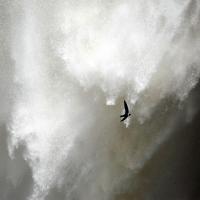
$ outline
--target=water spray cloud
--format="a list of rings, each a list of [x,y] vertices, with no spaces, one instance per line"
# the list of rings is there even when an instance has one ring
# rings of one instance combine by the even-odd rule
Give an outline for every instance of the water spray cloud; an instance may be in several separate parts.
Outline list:
[[[6,100],[11,98],[11,102],[1,114],[1,123],[6,125],[9,136],[7,140],[9,156],[14,160],[9,161],[15,163],[19,149],[23,147],[21,159],[26,163],[22,169],[29,167],[31,172],[31,182],[29,191],[25,198],[32,200],[39,200],[50,199],[54,189],[62,191],[63,199],[100,200],[105,199],[109,200],[122,191],[129,190],[123,184],[132,177],[135,181],[138,173],[159,147],[175,130],[180,119],[181,113],[178,108],[179,103],[187,100],[188,95],[198,82],[200,74],[200,57],[199,21],[200,5],[197,1],[128,1],[91,1],[83,0],[78,2],[70,1],[26,1],[5,2],[5,10],[9,15],[4,14],[9,26],[5,26],[2,30],[7,33],[5,47],[9,49],[6,64],[13,67],[7,73],[11,76],[7,93]],[[119,122],[119,116],[122,110],[123,99],[127,99],[130,104],[131,111],[134,115],[128,123],[128,128]],[[14,185],[18,185],[20,178],[13,172],[8,179]],[[7,83],[2,78],[2,84]]]

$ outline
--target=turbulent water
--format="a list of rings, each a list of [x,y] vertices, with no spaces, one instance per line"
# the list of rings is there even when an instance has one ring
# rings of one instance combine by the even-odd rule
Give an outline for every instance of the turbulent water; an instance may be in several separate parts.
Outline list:
[[[78,1],[70,0],[45,1],[39,0],[0,0],[0,7],[0,96],[0,196],[1,200],[103,200],[134,200],[152,200],[159,199],[174,200],[181,199],[192,200],[191,194],[181,190],[179,186],[168,194],[167,187],[164,183],[168,180],[167,174],[171,170],[170,165],[173,159],[161,161],[167,156],[161,149],[181,128],[192,122],[198,110],[197,93],[195,89],[200,75],[200,2],[196,0],[91,0],[82,0]],[[125,98],[130,108],[131,116],[125,123],[120,123],[120,115],[123,111],[123,102]],[[168,149],[171,154],[176,155],[176,144],[172,144],[172,150]],[[166,166],[161,166],[162,161]]]

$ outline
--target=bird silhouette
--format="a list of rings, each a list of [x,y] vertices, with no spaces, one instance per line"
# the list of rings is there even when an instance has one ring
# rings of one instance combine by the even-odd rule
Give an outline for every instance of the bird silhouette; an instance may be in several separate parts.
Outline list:
[[[120,120],[123,121],[128,118],[131,114],[129,112],[128,106],[125,100],[124,99],[124,104],[125,114],[119,116],[123,119]]]

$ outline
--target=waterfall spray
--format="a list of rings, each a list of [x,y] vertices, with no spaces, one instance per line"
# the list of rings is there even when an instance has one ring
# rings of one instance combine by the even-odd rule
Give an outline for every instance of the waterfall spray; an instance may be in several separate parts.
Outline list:
[[[5,200],[12,199],[45,200],[57,199],[78,200],[101,200],[122,199],[121,194],[132,193],[135,199],[154,199],[151,195],[145,192],[145,198],[140,197],[142,192],[136,192],[142,178],[141,173],[152,157],[169,138],[195,116],[198,110],[198,105],[194,103],[195,95],[191,93],[199,81],[200,71],[200,50],[199,25],[200,3],[195,0],[180,1],[170,0],[149,1],[145,0],[135,1],[82,0],[77,2],[71,0],[45,1],[40,0],[30,1],[26,0],[12,1],[7,0],[1,3],[1,8],[0,24],[3,24],[0,34],[2,41],[0,56],[3,61],[0,67],[2,71],[0,91],[2,95],[0,116],[2,147],[0,151],[0,177],[4,185],[0,191],[0,198]],[[123,110],[123,102],[125,98],[128,103],[131,115],[124,123],[120,123],[120,115]]]

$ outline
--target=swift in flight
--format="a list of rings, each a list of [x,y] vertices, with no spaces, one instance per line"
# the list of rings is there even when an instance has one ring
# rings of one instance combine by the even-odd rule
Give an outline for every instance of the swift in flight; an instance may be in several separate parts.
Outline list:
[[[120,116],[121,119],[122,117],[121,121],[123,121],[128,118],[131,114],[129,112],[128,106],[125,100],[124,99],[124,104],[125,114],[121,115]]]

